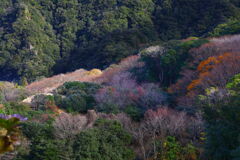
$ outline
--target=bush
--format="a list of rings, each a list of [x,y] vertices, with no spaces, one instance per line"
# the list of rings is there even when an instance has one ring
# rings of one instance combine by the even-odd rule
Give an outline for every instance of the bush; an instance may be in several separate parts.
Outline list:
[[[97,104],[96,109],[98,112],[101,112],[109,114],[111,113],[116,114],[120,112],[120,109],[118,105],[113,103],[99,103],[101,104]]]
[[[238,74],[234,76],[231,80],[226,86],[227,88],[238,92],[240,91],[240,74]]]
[[[67,111],[68,112],[86,112],[91,107],[87,106],[87,101],[86,103],[85,97],[84,97],[80,94],[72,94],[74,95],[69,95],[69,96],[63,99],[62,99],[60,103],[58,101],[57,104],[59,103],[59,107]]]
[[[196,160],[198,159],[198,155],[197,150],[193,145],[189,144],[185,145],[181,145],[176,139],[175,137],[168,136],[164,142],[160,143],[159,144],[158,149],[159,151],[155,159],[153,160]]]
[[[56,103],[60,108],[64,109],[69,112],[87,112],[87,110],[92,109],[96,104],[95,100],[93,95],[97,92],[97,90],[101,88],[101,86],[97,84],[93,83],[81,82],[67,82],[56,90],[54,94],[54,98]]]
[[[131,117],[131,119],[135,120],[136,121],[140,121],[140,119],[142,119],[144,115],[144,111],[139,108],[135,106],[130,106],[132,105],[128,106],[124,109],[124,111],[127,115]]]
[[[0,82],[0,103],[4,103],[14,101],[20,101],[27,97],[28,95],[28,93],[23,87],[19,86],[16,84],[8,82]]]
[[[20,114],[24,116],[29,117],[27,116],[29,111],[30,113],[32,110],[30,106],[26,104],[14,102],[9,102],[11,103],[5,103],[3,108],[0,109],[3,113],[8,115],[13,114]]]

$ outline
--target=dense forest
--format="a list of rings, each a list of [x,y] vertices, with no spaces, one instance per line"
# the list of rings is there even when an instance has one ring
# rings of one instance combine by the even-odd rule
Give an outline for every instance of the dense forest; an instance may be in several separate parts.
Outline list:
[[[235,20],[239,18],[239,4],[238,0],[137,0],[95,0],[88,1],[84,0],[2,0],[0,6],[0,56],[1,80],[20,81],[22,80],[30,82],[43,77],[47,77],[54,74],[66,72],[81,68],[105,68],[112,63],[118,62],[123,58],[137,53],[141,49],[158,41],[166,41],[172,39],[179,39],[186,38],[190,36],[206,36],[219,24],[225,23],[230,20]]]
[[[240,154],[240,0],[235,0],[1,0],[0,7],[0,160],[240,160]]]

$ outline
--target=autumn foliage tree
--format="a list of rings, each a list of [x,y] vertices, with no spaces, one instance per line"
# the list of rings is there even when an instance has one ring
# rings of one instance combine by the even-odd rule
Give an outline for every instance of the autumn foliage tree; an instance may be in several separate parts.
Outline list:
[[[193,61],[189,63],[184,68],[181,73],[182,77],[174,84],[167,90],[177,96],[177,101],[179,105],[184,106],[193,106],[196,100],[197,95],[205,92],[205,89],[212,87],[218,87],[223,88],[227,83],[230,79],[232,77],[236,74],[240,72],[240,49],[237,44],[239,41],[239,36],[234,36],[230,37],[225,37],[216,39],[212,39],[210,43],[204,45],[199,48],[191,50]]]

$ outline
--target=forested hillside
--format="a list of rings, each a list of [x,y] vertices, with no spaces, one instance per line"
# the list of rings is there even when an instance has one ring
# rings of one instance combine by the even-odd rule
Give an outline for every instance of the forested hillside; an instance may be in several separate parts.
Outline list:
[[[0,5],[0,160],[7,160],[240,160],[240,154],[240,0],[234,0],[1,0]]]
[[[239,125],[240,103],[240,34],[209,38],[199,38],[193,37],[181,40],[172,40],[159,43],[144,49],[136,55],[127,57],[117,64],[113,64],[104,70],[94,69],[89,71],[81,69],[73,72],[42,79],[25,86],[7,82],[0,82],[0,158],[6,160],[113,160],[236,160],[240,158],[239,150],[240,144],[239,137],[240,129]],[[236,25],[233,21],[220,25],[208,35],[217,34],[233,33]]]
[[[165,41],[171,39],[181,39],[190,36],[205,36],[219,24],[239,19],[239,0],[133,0],[93,0],[89,1],[83,0],[1,0],[0,7],[0,62],[1,74],[0,79],[5,80],[26,81],[30,82],[40,78],[50,76],[54,74],[70,71],[80,68],[106,68],[109,64],[120,61],[123,58],[137,53],[139,49],[143,48],[158,41]]]

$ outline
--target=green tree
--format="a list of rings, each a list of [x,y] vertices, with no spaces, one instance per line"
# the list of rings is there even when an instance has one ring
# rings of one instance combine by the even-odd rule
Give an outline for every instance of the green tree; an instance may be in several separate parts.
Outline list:
[[[227,86],[231,89],[235,90],[235,92],[230,91],[232,90],[222,91],[220,90],[205,97],[201,102],[203,109],[204,113],[204,117],[207,123],[207,133],[206,152],[208,157],[214,160],[223,159],[229,160],[233,158],[231,152],[239,147],[240,143],[239,138],[240,134],[240,126],[239,128],[240,120],[239,116],[240,112],[239,104],[240,106],[240,98],[239,89],[235,85],[237,81],[238,76],[235,76],[231,82],[229,82]]]
[[[83,113],[88,111],[86,110],[92,109],[96,104],[94,97],[94,95],[97,91],[97,90],[101,88],[101,86],[97,84],[93,83],[81,82],[67,82],[56,90],[54,97],[56,103],[59,107],[64,109],[70,112],[81,112]]]
[[[86,160],[94,159],[115,160],[132,160],[134,159],[134,155],[132,150],[128,148],[129,143],[130,145],[131,140],[131,136],[125,131],[123,129],[120,123],[114,121],[102,120],[98,120],[100,121],[96,122],[95,128],[91,129],[88,130],[79,134],[76,139],[74,146],[74,151],[75,159],[79,159]]]

